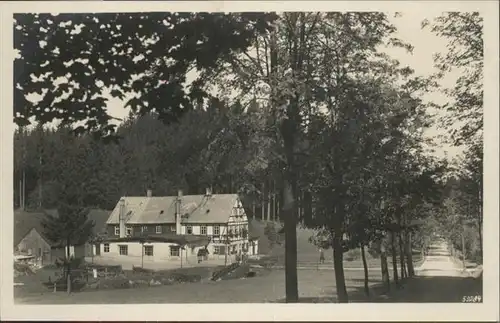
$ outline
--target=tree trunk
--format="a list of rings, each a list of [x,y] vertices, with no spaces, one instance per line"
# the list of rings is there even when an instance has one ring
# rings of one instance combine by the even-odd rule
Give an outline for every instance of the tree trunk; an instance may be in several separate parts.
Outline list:
[[[303,215],[304,219],[304,223],[307,225],[312,223],[313,222],[312,205],[312,197],[310,192],[309,191],[305,191],[304,194],[304,213]]]
[[[256,215],[256,204],[254,199],[252,202],[252,216],[255,221]]]
[[[43,198],[43,183],[42,179],[43,175],[42,170],[42,155],[40,151],[39,160],[39,164],[40,168],[39,173],[39,201],[38,206],[41,211],[42,207],[43,203],[42,204]]]
[[[270,182],[268,181],[267,200],[267,221],[270,222],[271,220],[271,189]]]
[[[265,221],[265,197],[264,192],[265,186],[263,182],[262,186],[261,195],[261,217],[262,221]]]
[[[393,279],[396,285],[399,285],[399,281],[397,263],[397,254],[396,249],[395,232],[391,232],[390,234],[391,244],[392,264],[393,268]]]
[[[482,226],[483,222],[482,207],[482,199],[481,188],[480,188],[478,196],[478,230],[479,246],[481,261],[482,264],[483,254],[483,241]]]
[[[280,204],[280,200],[282,195],[280,191],[278,191],[278,193],[276,201],[276,214],[275,221],[280,222],[281,222],[281,215]]]
[[[285,180],[284,191],[284,205],[283,209],[285,236],[285,274],[286,296],[286,303],[295,303],[299,301],[298,292],[297,261],[297,256],[296,217],[292,184],[287,180]]]
[[[409,277],[414,277],[415,275],[414,267],[413,263],[412,254],[412,247],[411,232],[408,232],[406,235],[406,244],[405,242],[406,258],[407,262],[408,274]]]
[[[481,258],[481,262],[482,264],[483,252],[483,244],[482,239],[483,241],[482,234],[482,224],[481,222],[478,226],[479,241],[480,253]]]
[[[70,294],[71,292],[71,264],[70,257],[71,259],[70,247],[70,243],[69,238],[66,242],[67,249],[66,252],[67,259],[66,264],[67,270],[66,274],[67,282],[67,293]]]
[[[22,184],[23,188],[22,189],[22,197],[23,195],[22,202],[22,210],[25,210],[26,208],[26,183],[25,172],[23,168],[22,179]]]
[[[343,268],[343,259],[342,236],[340,230],[336,230],[333,234],[334,234],[333,241],[333,248],[334,268],[336,283],[337,297],[339,303],[348,303],[348,296],[346,288],[344,271]]]
[[[403,279],[407,277],[405,261],[404,243],[403,240],[403,232],[400,231],[398,234],[399,253],[400,257],[400,267],[401,279]]]
[[[388,266],[386,249],[384,244],[384,240],[381,240],[380,249],[381,269],[382,275],[382,279],[383,283],[386,288],[386,292],[390,292],[390,282],[389,271]]]
[[[23,191],[22,182],[22,178],[19,182],[19,207],[22,211],[23,203],[23,198],[22,189]]]
[[[297,194],[297,205],[298,221],[302,223],[303,223],[302,218],[302,206],[301,208],[302,202],[301,191],[298,191]]]
[[[368,298],[369,294],[369,275],[366,257],[365,252],[365,248],[364,244],[361,244],[360,248],[361,250],[361,254],[363,263],[364,273],[364,288],[365,294]]]
[[[276,208],[277,196],[275,186],[276,186],[274,180],[273,181],[273,185],[272,206],[272,221],[275,222],[276,222],[276,215],[277,211]]]
[[[462,243],[462,261],[463,269],[467,268],[466,267],[466,257],[465,240],[465,226],[463,226],[462,229],[461,239]]]

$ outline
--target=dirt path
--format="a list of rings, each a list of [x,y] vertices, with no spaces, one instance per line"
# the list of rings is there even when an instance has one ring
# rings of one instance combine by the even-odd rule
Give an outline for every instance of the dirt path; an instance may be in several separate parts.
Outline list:
[[[423,263],[418,270],[417,276],[430,277],[444,276],[449,277],[463,277],[462,268],[455,263],[452,259],[447,247],[446,243],[443,241],[438,241],[430,246],[430,251],[428,255]]]
[[[464,272],[462,267],[453,261],[448,251],[445,241],[438,241],[431,246],[431,250],[424,262],[417,271],[417,276],[411,279],[405,284],[404,288],[393,293],[385,302],[416,302],[420,303],[429,302],[482,302],[482,279],[474,279]]]

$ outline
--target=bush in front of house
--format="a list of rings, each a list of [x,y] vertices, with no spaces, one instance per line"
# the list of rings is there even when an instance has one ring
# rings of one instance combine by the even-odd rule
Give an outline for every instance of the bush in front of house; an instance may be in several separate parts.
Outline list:
[[[172,273],[169,277],[172,282],[177,283],[188,283],[197,282],[201,281],[202,277],[200,275],[196,275],[180,273]]]
[[[130,281],[126,278],[112,278],[108,279],[104,279],[99,281],[99,289],[127,289],[131,287]]]
[[[235,269],[231,271],[227,274],[219,278],[222,280],[239,279],[248,277],[248,273],[250,272],[250,266],[247,264],[240,264],[242,265],[238,265]]]
[[[53,291],[55,286],[55,291],[62,292],[66,292],[68,287],[66,277],[62,276],[58,278],[52,281],[52,280],[49,276],[49,281],[43,282],[42,284],[50,290]],[[77,292],[82,290],[86,288],[87,284],[87,283],[80,279],[73,278],[71,282],[71,291],[73,292]]]
[[[237,279],[245,278],[250,277],[254,277],[255,275],[250,274],[250,264],[242,264],[234,263],[213,273],[211,280],[214,281],[222,280]]]
[[[133,266],[132,270],[134,273],[138,273],[151,274],[155,272],[154,270],[141,267],[139,267]]]
[[[209,278],[214,268],[197,267],[181,268],[170,270],[155,271],[138,267],[134,267],[133,270],[123,272],[114,276],[100,277],[96,279],[90,279],[86,287],[87,290],[105,289],[114,289],[137,288],[188,283],[200,282],[204,278]]]
[[[211,279],[212,281],[216,281],[220,279],[224,276],[228,274],[230,272],[236,269],[239,265],[238,263],[234,263],[230,265],[222,268],[221,269],[214,272]]]

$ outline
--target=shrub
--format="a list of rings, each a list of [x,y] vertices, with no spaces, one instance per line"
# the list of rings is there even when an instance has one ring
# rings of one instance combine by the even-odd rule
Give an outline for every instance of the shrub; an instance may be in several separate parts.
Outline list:
[[[131,286],[130,282],[128,279],[122,278],[115,278],[111,279],[105,279],[101,280],[99,284],[99,288],[106,289],[123,289],[130,288]]]
[[[352,249],[344,253],[344,260],[348,261],[352,261],[357,260],[361,258],[361,253],[359,249],[357,247],[356,249]]]
[[[175,283],[180,283],[197,282],[201,281],[202,277],[199,275],[193,275],[177,273],[172,273],[170,276],[171,281],[172,281]]]
[[[18,263],[14,263],[14,271],[16,275],[34,275],[34,273],[30,266],[27,264]]]
[[[135,273],[148,273],[152,274],[154,271],[155,270],[139,267],[133,266],[132,271]]]

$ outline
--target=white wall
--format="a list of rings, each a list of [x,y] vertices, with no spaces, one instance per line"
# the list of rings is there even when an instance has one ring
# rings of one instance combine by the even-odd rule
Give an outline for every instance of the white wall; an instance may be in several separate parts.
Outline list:
[[[136,258],[141,259],[143,255],[142,244],[138,242],[126,242],[120,243],[114,242],[109,244],[109,252],[104,252],[105,244],[100,244],[100,257],[107,257],[116,259],[123,258]],[[144,252],[144,260],[149,261],[174,260],[180,260],[180,256],[171,256],[170,249],[171,246],[177,246],[176,244],[168,243],[160,243],[157,242],[153,243],[145,243],[144,246],[153,246],[153,256],[147,256]],[[197,247],[193,248],[187,247],[181,251],[184,258],[187,257],[196,258],[198,250],[204,247]],[[119,250],[119,245],[124,245],[128,246],[128,255],[120,255]]]
[[[142,244],[137,242],[118,243],[114,242],[109,244],[109,252],[104,252],[104,248],[105,244],[100,244],[100,256],[104,258],[110,258],[115,260],[124,259],[124,260],[137,259],[138,263],[141,261],[143,255],[142,250]],[[153,256],[148,256],[144,254],[144,261],[163,261],[167,260],[174,261],[180,261],[180,257],[170,255],[170,246],[176,246],[176,244],[166,243],[145,243],[144,246],[153,246]],[[225,246],[226,249],[232,250],[233,246],[237,252],[241,252],[244,241],[237,241],[227,245],[220,243],[211,243],[206,247],[209,252],[208,259],[223,259],[225,255],[214,254],[214,246]],[[189,258],[193,261],[196,261],[198,250],[205,247],[196,247],[194,248],[186,247],[182,252],[183,259]],[[128,245],[128,255],[119,255],[119,245]],[[252,252],[251,243],[249,243],[248,251],[251,256]],[[258,253],[258,245],[256,242],[255,252]]]

